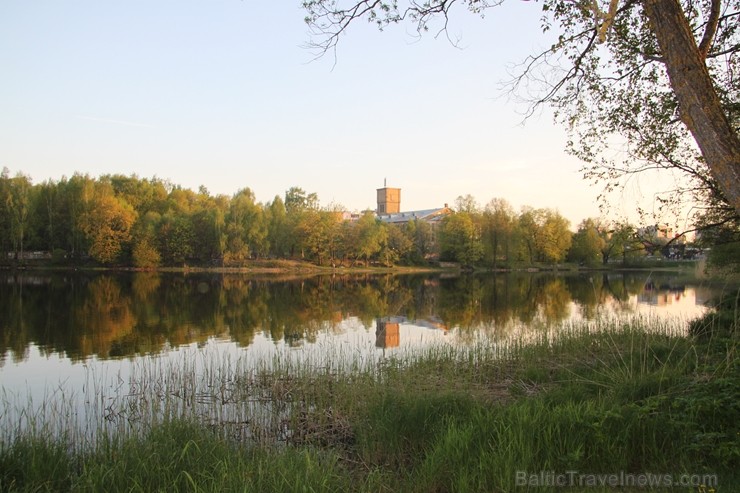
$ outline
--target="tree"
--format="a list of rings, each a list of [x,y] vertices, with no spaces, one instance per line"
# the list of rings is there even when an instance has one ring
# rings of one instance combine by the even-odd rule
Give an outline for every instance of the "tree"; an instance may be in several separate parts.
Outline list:
[[[271,254],[278,257],[286,257],[290,252],[290,234],[286,208],[284,202],[280,196],[275,196],[272,202],[265,209],[267,225],[267,239]]]
[[[239,265],[253,256],[258,256],[265,253],[267,233],[262,206],[255,203],[255,195],[248,187],[238,192],[232,197],[228,214],[226,218],[226,248],[224,260],[228,264]]]
[[[571,245],[572,235],[569,229],[569,222],[556,211],[549,209],[534,209],[530,207],[524,207],[517,221],[517,234],[520,244],[520,258],[528,262],[540,262],[557,263],[563,260]]]
[[[5,166],[0,174],[0,253],[4,255],[11,250],[12,246],[10,230],[10,214],[8,211],[8,204],[10,192],[10,170]]]
[[[399,227],[394,225],[383,225],[387,231],[388,240],[386,245],[381,252],[381,256],[386,266],[391,266],[401,260],[408,264],[420,262],[414,257],[414,245],[413,238],[407,225]]]
[[[605,240],[601,235],[598,220],[591,218],[587,218],[582,221],[579,226],[577,231],[573,236],[572,244],[568,256],[571,261],[582,263],[589,265],[593,265],[602,263],[602,252],[606,244]]]
[[[15,253],[15,258],[19,259],[23,258],[25,242],[28,230],[28,221],[30,212],[32,187],[31,181],[29,177],[19,172],[14,178],[7,179],[6,174],[4,169],[3,176],[9,181],[4,185],[5,191],[4,202],[5,200],[5,210],[9,218],[9,231],[13,249]]]
[[[136,219],[136,213],[132,207],[122,199],[115,197],[109,182],[102,181],[95,184],[94,193],[88,208],[80,217],[80,226],[90,246],[88,252],[93,259],[101,263],[111,263],[117,260],[119,256],[131,238],[131,229]]]
[[[157,250],[160,252],[162,261],[167,265],[184,265],[193,257],[193,244],[195,236],[192,221],[190,216],[185,214],[179,214],[175,211],[170,210],[162,216],[160,221],[157,235],[158,241]]]
[[[468,194],[464,196],[458,196],[455,201],[455,208],[457,212],[464,212],[472,214],[479,212],[479,207],[476,199],[472,195]]]
[[[307,194],[304,190],[298,187],[291,187],[285,194],[285,198],[284,205],[286,210],[287,224],[287,229],[291,232],[287,236],[289,252],[291,256],[296,255],[296,249],[300,249],[301,257],[306,253],[300,240],[306,236],[301,236],[300,226],[306,222],[304,215],[317,211],[319,206],[319,201],[316,193]]]
[[[36,212],[37,222],[37,226],[39,233],[39,243],[40,247],[52,252],[64,243],[59,233],[63,229],[59,226],[63,224],[62,215],[62,209],[60,206],[60,187],[51,180],[47,181],[36,186],[36,205],[34,208]]]
[[[540,213],[531,207],[524,207],[517,219],[516,228],[516,235],[518,246],[518,259],[531,263],[537,260],[537,238],[539,234]]]
[[[606,233],[606,242],[602,251],[602,260],[604,264],[608,263],[612,257],[621,256],[622,263],[626,263],[628,258],[644,255],[645,251],[644,245],[637,236],[635,227],[625,221],[617,222],[611,225]]]
[[[541,260],[552,263],[558,263],[563,261],[572,243],[572,232],[569,230],[570,222],[556,211],[546,209],[544,212],[544,221],[540,226],[539,238],[537,244]]]
[[[197,234],[194,239],[193,252],[195,258],[204,263],[212,265],[223,260],[226,239],[224,232],[226,225],[226,218],[229,208],[229,197],[222,195],[212,197],[201,190],[200,194],[201,202],[198,209],[192,216],[193,227]]]
[[[525,79],[543,84],[531,101],[535,106],[547,102],[555,106],[557,119],[567,124],[575,135],[568,144],[569,150],[586,161],[586,174],[613,186],[614,180],[635,170],[628,164],[635,160],[643,169],[671,169],[698,179],[704,190],[713,190],[736,215],[740,215],[740,140],[738,136],[740,79],[734,76],[740,66],[737,54],[740,50],[740,1],[732,0],[663,0],[543,0],[543,31],[558,25],[560,33],[557,40],[549,49],[526,60],[512,86],[515,91]],[[486,10],[500,4],[502,0],[465,0],[399,1],[367,0],[344,2],[333,0],[305,0],[303,4],[313,36],[313,46],[322,54],[335,49],[341,36],[355,20],[365,19],[382,28],[408,20],[414,24],[418,33],[426,32],[436,18],[444,30],[453,5],[462,4],[473,13],[482,15]],[[625,159],[616,164],[599,144],[608,144],[615,135],[627,143]],[[694,143],[700,152],[691,156]]]
[[[439,237],[441,257],[457,261],[467,266],[475,264],[482,256],[483,252],[480,231],[475,223],[471,214],[465,212],[461,212],[444,217]]]
[[[340,223],[338,216],[334,211],[330,211],[313,209],[308,209],[300,215],[300,220],[297,225],[296,231],[300,239],[299,245],[303,253],[316,260],[319,265],[323,265],[326,260],[333,262],[336,254],[340,229],[339,227]]]
[[[348,254],[353,258],[353,264],[358,261],[364,261],[366,265],[372,259],[379,255],[388,244],[388,232],[386,226],[379,221],[372,212],[367,212],[360,217],[356,222],[351,225],[350,231],[346,237]]]
[[[90,209],[92,205],[95,185],[95,181],[88,175],[83,175],[76,173],[68,180],[62,180],[60,187],[67,210],[69,220],[65,245],[67,252],[68,250],[73,258],[88,254],[88,247],[83,229],[82,218]]]
[[[433,227],[427,222],[416,219],[407,223],[406,227],[408,235],[412,238],[413,244],[413,257],[416,262],[423,262],[434,253],[434,234]]]
[[[318,209],[319,205],[318,197],[316,193],[311,193],[307,194],[304,190],[298,187],[292,187],[285,193],[285,207],[288,213],[292,213],[309,209]]]
[[[159,267],[161,260],[161,256],[157,247],[157,239],[156,237],[161,217],[157,212],[150,211],[138,219],[133,229],[132,236],[132,259],[134,266],[141,268],[150,268]]]
[[[497,266],[499,258],[508,261],[516,219],[516,215],[512,207],[506,200],[498,198],[493,198],[486,206],[483,216],[483,222],[484,226],[483,231],[484,244],[489,254],[494,270]]]

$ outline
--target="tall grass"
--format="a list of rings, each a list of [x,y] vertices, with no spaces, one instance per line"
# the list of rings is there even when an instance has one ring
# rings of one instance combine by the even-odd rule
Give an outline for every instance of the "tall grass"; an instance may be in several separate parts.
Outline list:
[[[463,346],[437,346],[413,353],[367,359],[349,351],[327,361],[324,351],[302,359],[279,357],[268,361],[249,362],[227,356],[185,357],[180,360],[152,360],[136,368],[118,394],[90,398],[93,420],[81,430],[71,432],[70,415],[62,407],[33,415],[20,413],[24,426],[4,426],[0,452],[0,491],[434,491],[527,491],[517,483],[517,474],[546,471],[600,474],[659,472],[667,474],[695,473],[719,478],[719,491],[735,491],[740,484],[740,366],[736,360],[738,312],[733,316],[695,321],[688,336],[683,324],[640,318],[629,321],[604,320],[540,332],[537,337]],[[110,386],[91,383],[88,387],[99,393]],[[700,491],[699,484],[686,486],[683,491]],[[537,491],[559,490],[552,485],[537,487]]]

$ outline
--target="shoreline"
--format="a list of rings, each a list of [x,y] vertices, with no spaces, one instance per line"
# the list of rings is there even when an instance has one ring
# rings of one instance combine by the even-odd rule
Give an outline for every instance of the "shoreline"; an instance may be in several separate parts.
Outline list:
[[[58,271],[62,272],[77,271],[104,272],[178,273],[253,274],[303,274],[307,275],[342,274],[412,274],[435,273],[477,274],[520,273],[583,273],[633,271],[674,272],[697,271],[701,264],[700,261],[678,261],[673,264],[661,262],[658,266],[651,262],[645,265],[621,265],[579,266],[571,264],[543,265],[525,265],[502,268],[481,267],[477,268],[466,268],[456,264],[446,263],[442,265],[414,266],[394,266],[390,267],[376,266],[322,266],[303,261],[302,260],[254,260],[243,266],[234,267],[218,266],[172,266],[149,268],[142,268],[130,266],[72,265],[54,265],[47,262],[28,262],[22,265],[0,264],[0,270],[13,271]]]

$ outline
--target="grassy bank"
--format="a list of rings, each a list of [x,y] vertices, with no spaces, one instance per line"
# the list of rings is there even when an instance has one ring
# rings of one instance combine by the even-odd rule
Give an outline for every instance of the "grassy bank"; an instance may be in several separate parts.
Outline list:
[[[286,360],[258,372],[243,370],[230,363],[196,376],[188,368],[160,369],[140,375],[150,387],[168,390],[138,394],[125,407],[139,407],[137,416],[155,414],[152,409],[172,409],[161,418],[136,421],[125,431],[98,434],[91,440],[81,440],[77,434],[51,433],[41,421],[12,438],[7,433],[0,447],[0,491],[460,491],[561,491],[552,482],[561,480],[577,486],[570,491],[652,491],[661,487],[637,487],[644,480],[667,485],[670,478],[643,474],[670,475],[671,491],[736,491],[740,490],[740,367],[737,360],[737,301],[727,309],[693,324],[688,336],[676,325],[643,319],[621,322],[607,320],[574,328],[556,338],[544,333],[536,340],[514,340],[507,344],[433,348],[419,354],[364,363],[350,362],[341,368],[326,361],[296,366]],[[198,411],[197,402],[211,399],[217,413]],[[222,414],[228,406],[239,408],[242,414]],[[609,480],[628,484],[627,488],[608,487]],[[257,414],[272,416],[260,421]]]

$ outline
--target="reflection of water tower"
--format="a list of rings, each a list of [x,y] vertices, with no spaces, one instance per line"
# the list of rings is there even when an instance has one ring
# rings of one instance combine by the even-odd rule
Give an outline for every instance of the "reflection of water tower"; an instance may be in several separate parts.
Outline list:
[[[376,321],[376,347],[381,348],[387,348],[398,347],[400,344],[400,324],[387,318],[378,318]]]

